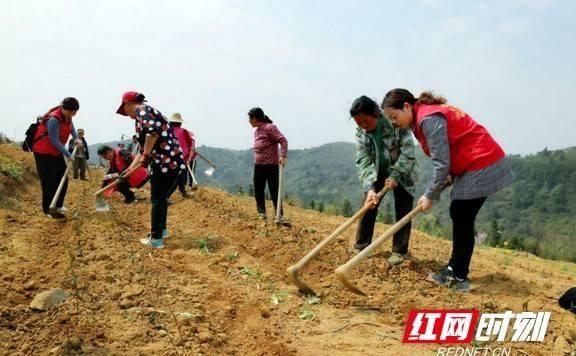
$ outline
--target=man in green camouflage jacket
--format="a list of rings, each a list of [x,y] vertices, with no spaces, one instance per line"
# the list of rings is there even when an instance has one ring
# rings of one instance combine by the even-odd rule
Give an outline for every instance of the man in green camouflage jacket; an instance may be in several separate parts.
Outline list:
[[[365,194],[365,204],[370,204],[373,208],[364,215],[358,226],[355,248],[360,251],[371,243],[374,231],[374,227],[380,202],[375,195],[386,185],[394,191],[396,222],[405,216],[413,207],[415,185],[418,167],[415,156],[415,143],[410,129],[395,128],[389,120],[383,116],[376,102],[366,96],[362,96],[354,101],[350,113],[358,125],[356,133],[357,149],[357,156],[356,163]],[[402,263],[408,251],[411,224],[409,223],[394,235],[392,253],[389,259],[390,264],[394,266]]]

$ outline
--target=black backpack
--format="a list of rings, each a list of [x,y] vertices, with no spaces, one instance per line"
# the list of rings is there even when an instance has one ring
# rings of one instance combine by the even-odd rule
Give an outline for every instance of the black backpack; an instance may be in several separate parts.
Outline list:
[[[22,144],[22,149],[26,152],[32,152],[33,145],[39,140],[46,136],[48,133],[47,131],[39,137],[35,139],[36,134],[39,126],[44,118],[43,116],[38,116],[35,123],[30,124],[25,134],[25,139]]]
[[[564,293],[559,299],[559,303],[561,307],[570,311],[576,314],[576,287],[572,288],[571,288]]]

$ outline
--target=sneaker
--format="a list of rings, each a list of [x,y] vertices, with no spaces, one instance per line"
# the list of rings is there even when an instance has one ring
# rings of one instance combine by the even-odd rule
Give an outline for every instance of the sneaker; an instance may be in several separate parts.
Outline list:
[[[65,219],[66,217],[65,215],[57,211],[52,211],[46,214],[49,217],[53,219]]]
[[[266,214],[264,213],[258,213],[258,218],[262,220],[266,220],[267,218]]]
[[[182,193],[182,198],[186,199],[190,197],[188,193],[186,192],[182,192],[181,195]]]
[[[453,282],[450,284],[450,288],[459,291],[467,293],[471,291],[470,284],[470,280],[467,278],[462,280],[458,278],[455,278]]]
[[[450,283],[454,280],[454,277],[452,267],[448,265],[448,266],[443,267],[439,272],[435,273],[430,273],[428,276],[428,280],[441,286],[443,286],[448,287]]]
[[[275,219],[275,223],[279,225],[287,226],[291,226],[290,222],[282,216],[278,219]]]
[[[153,248],[162,249],[164,248],[163,239],[154,239],[150,238],[150,236],[145,237],[147,238],[140,239],[140,243],[142,244]]]
[[[437,284],[441,286],[453,289],[458,291],[465,292],[470,292],[470,282],[468,278],[462,279],[455,277],[451,266],[446,266],[440,271],[436,273],[432,273],[428,275],[428,280]]]
[[[393,252],[389,258],[388,257],[388,262],[393,266],[397,266],[401,264],[404,260],[404,256],[403,255],[399,253]]]
[[[162,238],[165,239],[170,237],[168,229],[163,229],[162,234]]]
[[[61,213],[68,212],[68,209],[65,207],[57,207],[56,210]]]

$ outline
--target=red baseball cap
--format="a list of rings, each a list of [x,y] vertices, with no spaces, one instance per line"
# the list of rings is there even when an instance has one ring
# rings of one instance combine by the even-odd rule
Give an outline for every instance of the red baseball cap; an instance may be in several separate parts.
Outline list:
[[[132,91],[128,91],[123,94],[122,98],[122,102],[118,109],[117,109],[116,113],[124,116],[128,116],[127,115],[124,110],[124,104],[127,103],[141,103],[146,101],[144,95],[138,92]]]

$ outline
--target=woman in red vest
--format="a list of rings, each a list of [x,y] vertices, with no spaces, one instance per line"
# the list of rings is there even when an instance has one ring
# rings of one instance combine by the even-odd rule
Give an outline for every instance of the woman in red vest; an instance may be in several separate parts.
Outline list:
[[[63,204],[67,190],[67,179],[57,202],[56,207],[58,211],[49,211],[50,204],[57,190],[59,184],[66,170],[66,164],[64,157],[73,160],[71,153],[66,149],[65,145],[70,135],[75,139],[78,147],[82,147],[82,141],[78,139],[72,120],[79,109],[79,103],[77,99],[70,97],[66,97],[59,106],[51,109],[43,116],[37,130],[32,148],[34,154],[37,170],[41,181],[42,191],[42,206],[44,213],[53,218],[57,219],[61,219],[66,217],[60,212],[65,211]]]
[[[470,263],[475,243],[474,234],[475,219],[487,196],[496,192],[514,180],[514,175],[502,149],[485,128],[476,122],[466,113],[455,107],[448,105],[446,99],[436,96],[429,92],[424,92],[417,99],[406,89],[394,89],[387,93],[382,104],[385,115],[398,127],[412,129],[425,154],[432,158],[434,169],[433,180],[417,203],[425,210],[430,209],[435,201],[439,200],[442,191],[446,185],[453,184],[451,195],[450,215],[453,222],[453,244],[452,253],[449,264],[436,273],[430,274],[430,280],[440,285],[466,292],[470,291],[470,283],[468,277]]]
[[[135,157],[135,156],[125,149],[118,148],[114,149],[105,145],[100,147],[97,152],[100,157],[109,161],[109,170],[104,178],[103,187],[109,184],[120,177],[132,163]],[[122,179],[120,183],[115,188],[108,191],[110,195],[115,190],[117,190],[124,196],[126,204],[130,204],[136,200],[135,194],[129,188],[141,188],[149,179],[149,175],[148,170],[144,167],[139,167],[131,176],[126,179]]]

